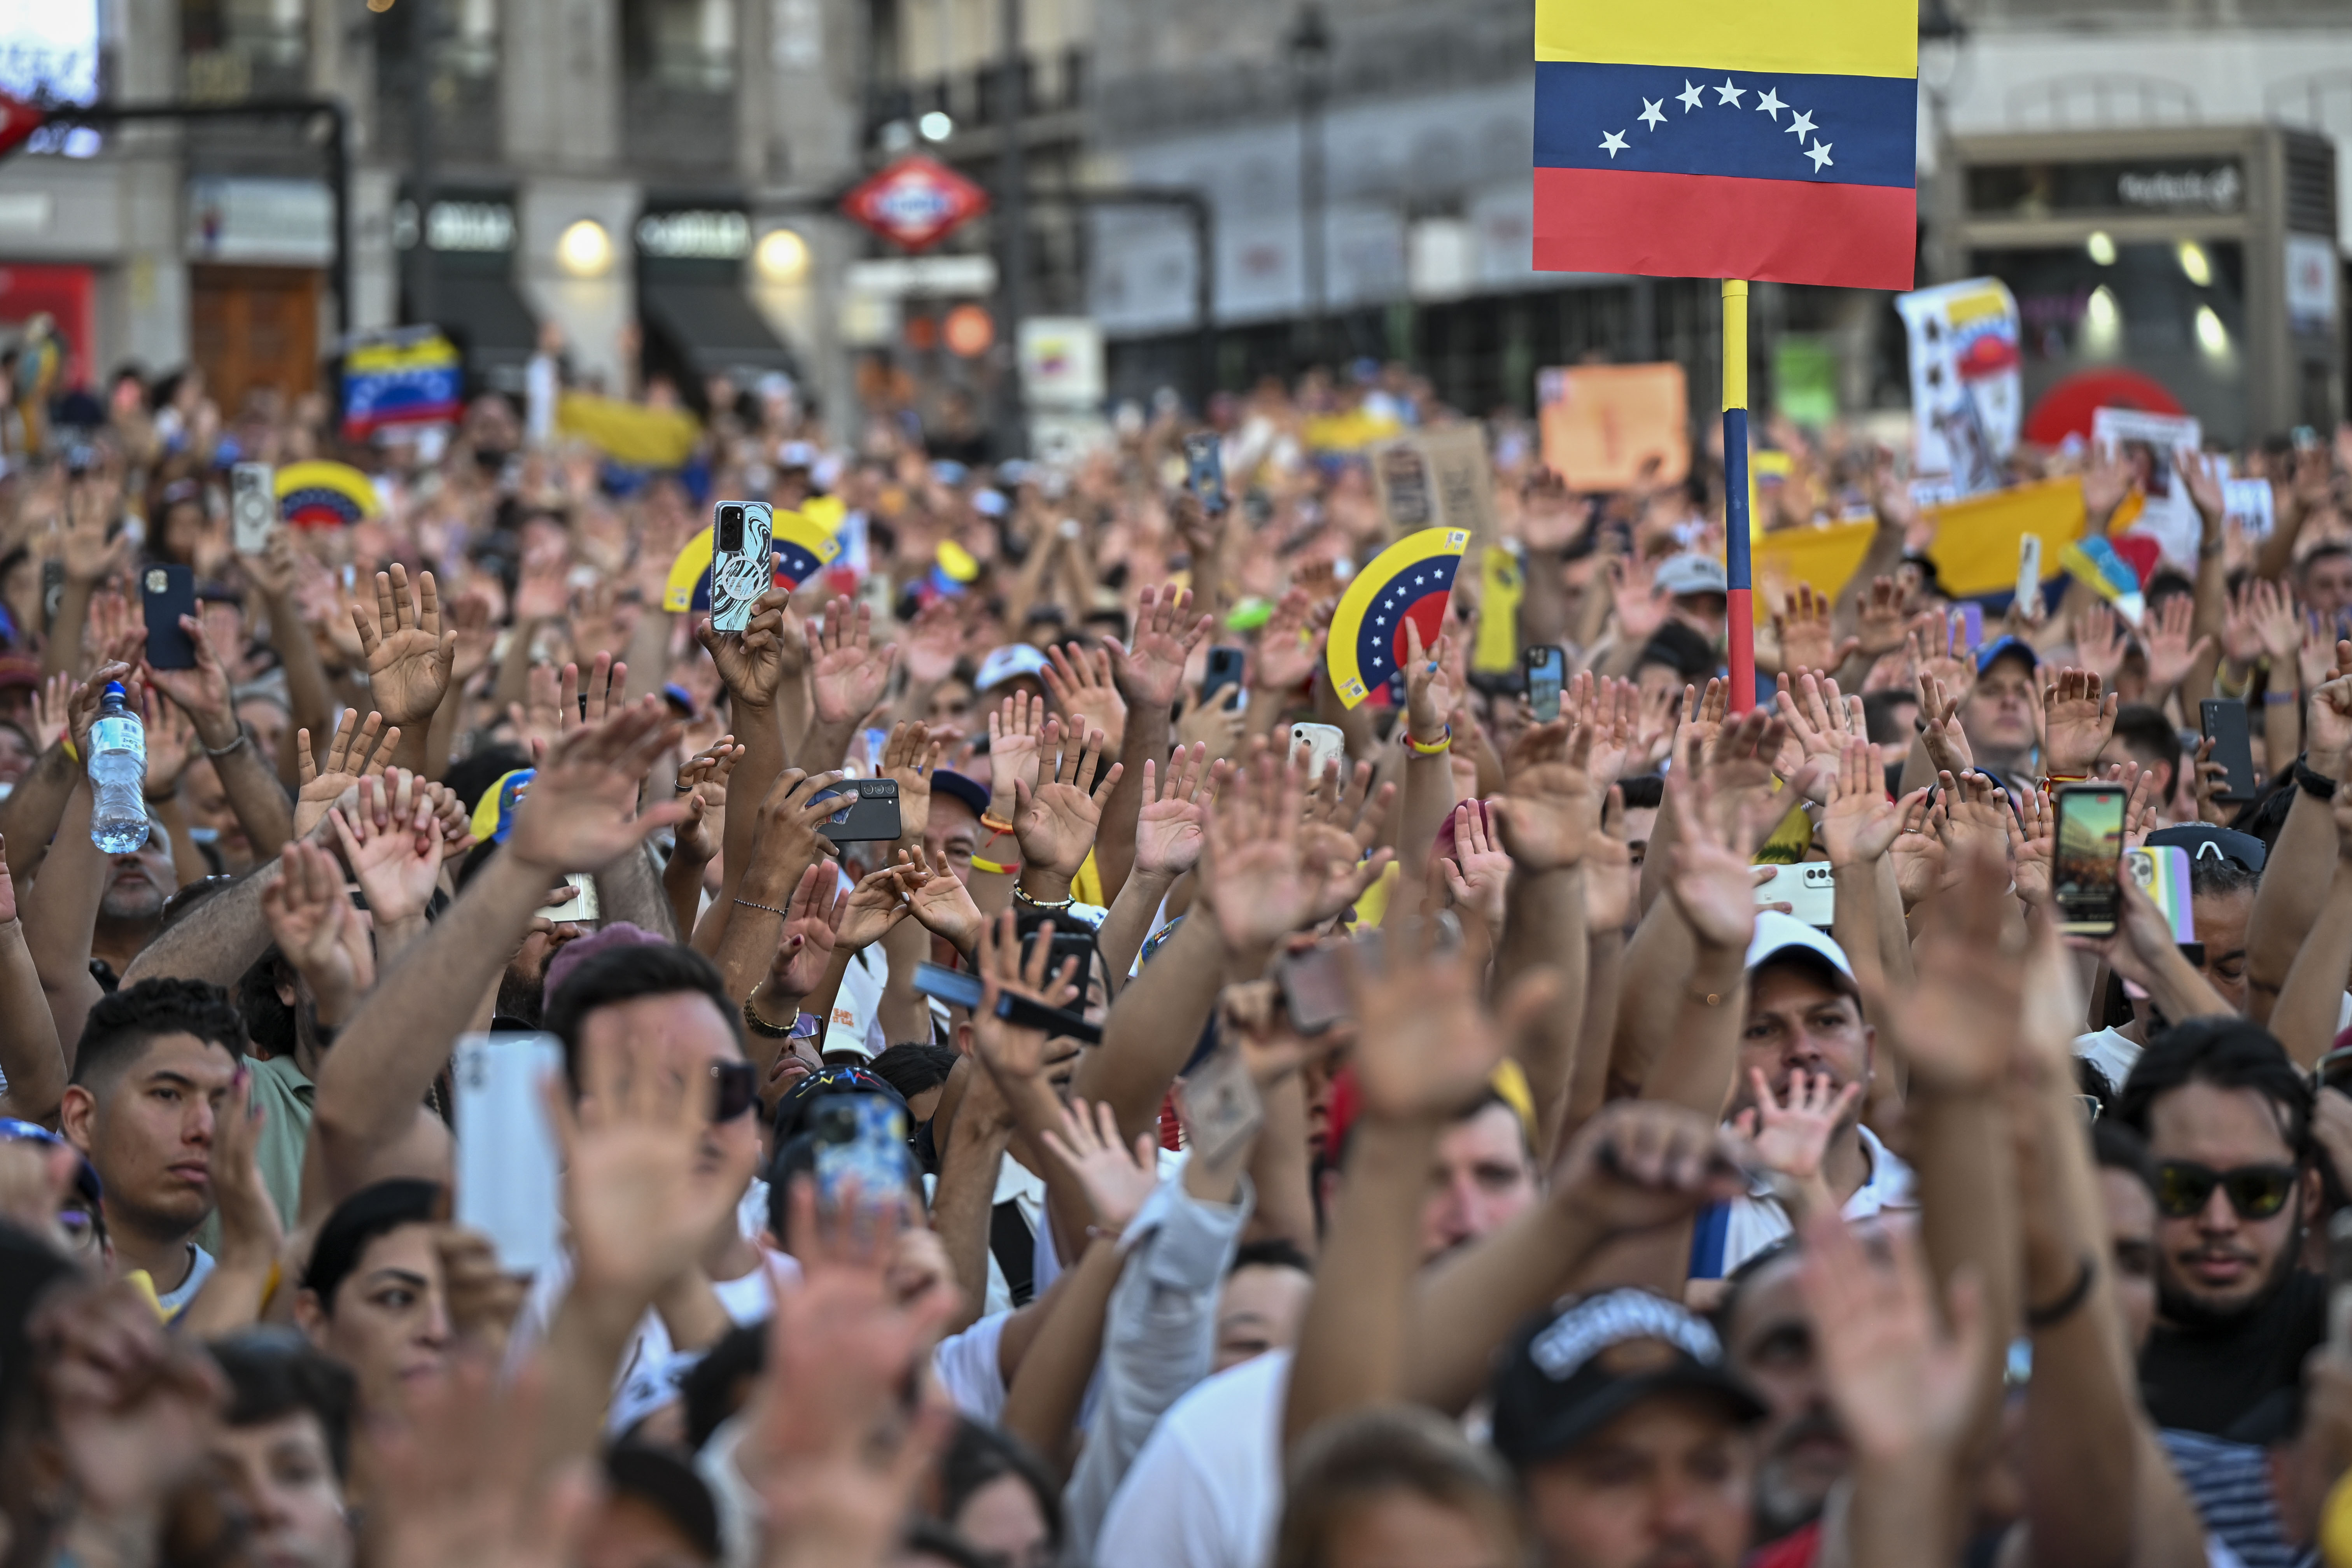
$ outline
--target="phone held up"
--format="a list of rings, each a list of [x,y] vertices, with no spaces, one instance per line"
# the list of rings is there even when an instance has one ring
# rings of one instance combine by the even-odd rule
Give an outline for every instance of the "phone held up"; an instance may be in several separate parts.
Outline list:
[[[2061,918],[2060,930],[2070,934],[2105,936],[2114,933],[2120,913],[2120,879],[2128,793],[2116,784],[2093,783],[2063,785],[2054,794],[2055,850],[2053,872],[2053,893]]]
[[[234,546],[238,552],[256,556],[264,551],[278,519],[272,466],[257,462],[237,462],[231,469],[231,518]]]
[[[1528,700],[1530,715],[1537,723],[1549,723],[1559,718],[1564,682],[1564,658],[1561,648],[1552,646],[1535,646],[1528,648],[1524,656]]]
[[[2227,776],[2212,798],[2220,802],[2241,803],[2255,798],[2254,771],[2252,757],[2248,708],[2242,700],[2207,699],[2200,703],[2200,727],[2204,737],[2214,742],[2210,759],[2222,765]]]
[[[560,1171],[555,1136],[544,1100],[544,1086],[562,1072],[562,1047],[554,1036],[542,1034],[469,1034],[459,1037],[454,1058],[456,1216],[457,1224],[483,1232],[494,1246],[502,1269],[510,1273],[536,1273],[560,1258]]]
[[[1183,440],[1188,486],[1210,516],[1222,515],[1229,505],[1222,466],[1221,438],[1214,431],[1200,431],[1186,435]]]
[[[1292,724],[1290,733],[1293,756],[1303,747],[1307,754],[1305,760],[1310,784],[1321,780],[1334,763],[1345,767],[1346,751],[1344,733],[1336,726],[1318,723],[1302,722]]]
[[[146,637],[145,661],[155,669],[188,669],[196,667],[196,652],[193,639],[181,625],[182,617],[197,614],[193,568],[183,563],[161,563],[146,566],[140,572]]]
[[[773,586],[774,571],[772,549],[772,514],[768,502],[721,500],[715,505],[709,600],[713,630],[740,633],[747,628],[753,603]]]
[[[886,777],[845,780],[838,787],[817,797],[834,800],[837,809],[816,827],[819,835],[835,843],[881,841],[894,841],[902,835],[898,782]]]

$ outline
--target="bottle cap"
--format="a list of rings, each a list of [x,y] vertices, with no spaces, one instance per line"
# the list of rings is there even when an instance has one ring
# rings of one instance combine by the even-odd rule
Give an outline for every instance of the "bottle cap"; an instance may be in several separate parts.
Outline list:
[[[110,681],[101,696],[122,698],[127,698],[127,690],[120,681]]]

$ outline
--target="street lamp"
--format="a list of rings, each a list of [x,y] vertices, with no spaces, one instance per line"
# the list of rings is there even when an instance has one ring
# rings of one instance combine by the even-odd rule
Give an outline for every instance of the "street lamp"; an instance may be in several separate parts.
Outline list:
[[[1320,5],[1310,0],[1301,6],[1286,43],[1300,117],[1300,193],[1303,268],[1307,300],[1307,327],[1304,355],[1310,364],[1323,353],[1326,336],[1325,173],[1322,123],[1333,45]]]

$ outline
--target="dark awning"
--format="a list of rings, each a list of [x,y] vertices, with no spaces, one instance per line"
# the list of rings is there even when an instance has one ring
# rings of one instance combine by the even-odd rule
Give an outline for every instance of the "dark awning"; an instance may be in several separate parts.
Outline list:
[[[640,277],[639,308],[648,326],[667,339],[677,356],[700,375],[726,374],[746,380],[769,372],[799,373],[795,359],[745,296],[740,285],[725,281]]]
[[[538,322],[511,279],[503,274],[456,270],[446,268],[437,270],[433,281],[435,315],[463,354],[467,372],[493,387],[512,393],[522,390],[525,369],[537,348]]]

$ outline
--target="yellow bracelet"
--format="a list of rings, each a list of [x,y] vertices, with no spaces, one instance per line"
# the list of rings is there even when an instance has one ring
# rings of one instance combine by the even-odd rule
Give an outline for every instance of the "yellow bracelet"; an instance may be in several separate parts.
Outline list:
[[[971,863],[975,870],[1000,875],[1013,875],[1018,873],[1019,864],[1006,865],[992,861],[976,854],[971,857]]]
[[[1438,742],[1426,743],[1413,737],[1408,727],[1405,736],[1405,742],[1409,750],[1415,755],[1426,757],[1443,754],[1450,751],[1452,737],[1451,726],[1449,722],[1442,738]]]
[[[79,763],[82,759],[69,733],[60,736],[60,746],[70,761]]]

